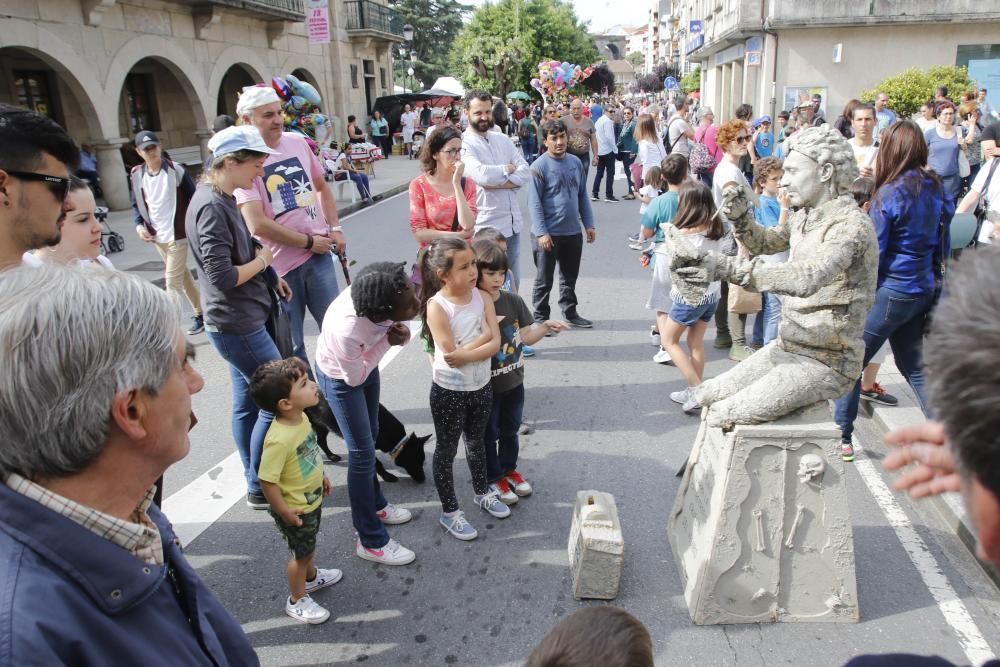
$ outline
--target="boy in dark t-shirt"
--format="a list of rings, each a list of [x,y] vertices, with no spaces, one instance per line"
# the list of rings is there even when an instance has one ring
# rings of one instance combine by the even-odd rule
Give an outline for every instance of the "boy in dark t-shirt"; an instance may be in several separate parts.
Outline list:
[[[485,435],[487,473],[491,486],[499,495],[501,502],[510,505],[516,503],[520,497],[531,495],[532,487],[516,469],[519,447],[518,430],[522,422],[524,399],[523,347],[537,342],[543,337],[569,328],[569,323],[553,320],[535,323],[531,310],[519,295],[501,289],[508,269],[505,252],[493,241],[482,239],[473,243],[479,273],[478,287],[492,297],[500,330],[501,344],[491,363],[492,376],[493,404]]]

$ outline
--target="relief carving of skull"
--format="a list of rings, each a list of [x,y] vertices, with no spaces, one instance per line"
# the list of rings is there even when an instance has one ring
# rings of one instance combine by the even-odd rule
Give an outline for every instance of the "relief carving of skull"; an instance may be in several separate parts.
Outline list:
[[[797,474],[801,483],[809,483],[815,480],[822,478],[825,468],[825,464],[821,457],[816,454],[804,454],[800,460]]]

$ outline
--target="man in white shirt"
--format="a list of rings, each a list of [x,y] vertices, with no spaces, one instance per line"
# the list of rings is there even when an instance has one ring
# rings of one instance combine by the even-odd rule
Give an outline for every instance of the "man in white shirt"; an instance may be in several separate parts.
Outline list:
[[[57,245],[60,240],[64,214],[64,203],[69,184],[69,169],[75,166],[79,156],[79,149],[65,131],[51,119],[35,112],[0,103],[0,271],[20,266],[25,253],[38,248]]]
[[[476,230],[486,227],[494,228],[503,235],[507,242],[507,253],[508,265],[514,276],[515,288],[520,284],[519,256],[520,233],[523,221],[517,198],[519,190],[530,178],[529,168],[520,152],[509,138],[497,131],[493,131],[492,98],[488,92],[481,90],[472,90],[466,96],[466,110],[469,120],[469,128],[463,133],[462,156],[466,176],[473,179],[477,185],[477,211]]]
[[[848,140],[852,149],[859,169],[860,176],[874,178],[874,165],[878,150],[874,137],[874,129],[877,123],[875,109],[869,105],[862,105],[855,108],[852,119],[852,128],[855,136]]]
[[[986,214],[979,234],[978,243],[1000,245],[1000,168],[1000,157],[995,157],[982,165],[968,192],[957,207],[956,213],[973,213],[981,200],[985,200]]]
[[[205,331],[199,291],[187,266],[188,250],[185,227],[185,220],[188,204],[195,191],[195,184],[184,167],[163,156],[159,140],[152,131],[143,130],[136,134],[134,141],[136,151],[144,163],[133,168],[130,174],[133,215],[137,235],[142,240],[155,246],[165,264],[165,285],[167,290],[187,297],[194,312],[192,324],[186,332],[191,336]]]
[[[606,174],[604,202],[618,202],[613,193],[613,183],[616,167],[616,155],[617,151],[613,119],[607,114],[601,112],[595,124],[595,131],[597,142],[597,165],[592,190],[592,201],[598,201],[601,181]],[[594,105],[598,110],[601,107]]]
[[[695,140],[695,131],[687,124],[688,109],[685,98],[679,98],[677,102],[677,110],[667,123],[667,143],[669,147],[668,153],[678,153],[688,159],[690,152],[690,140]]]

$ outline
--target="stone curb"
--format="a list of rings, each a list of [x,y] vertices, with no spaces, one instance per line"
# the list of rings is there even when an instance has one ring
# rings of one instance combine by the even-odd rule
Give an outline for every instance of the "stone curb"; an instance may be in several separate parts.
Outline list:
[[[925,417],[917,405],[911,389],[897,372],[891,359],[887,359],[880,372],[880,380],[887,391],[899,398],[899,405],[894,407],[882,406],[862,400],[862,406],[869,406],[865,411],[869,413],[877,430],[883,435],[903,427],[924,421]],[[924,499],[920,501],[931,506],[965,546],[984,572],[996,584],[1000,588],[1000,574],[977,558],[976,553],[977,539],[960,493],[951,492]]]

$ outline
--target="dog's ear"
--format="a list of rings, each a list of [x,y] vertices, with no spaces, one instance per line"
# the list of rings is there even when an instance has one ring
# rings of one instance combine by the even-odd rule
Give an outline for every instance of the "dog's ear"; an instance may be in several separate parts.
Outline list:
[[[416,444],[417,444],[421,447],[425,446],[428,441],[433,437],[433,434],[429,434],[425,436],[416,436],[415,433],[411,433],[409,437],[414,440]]]

